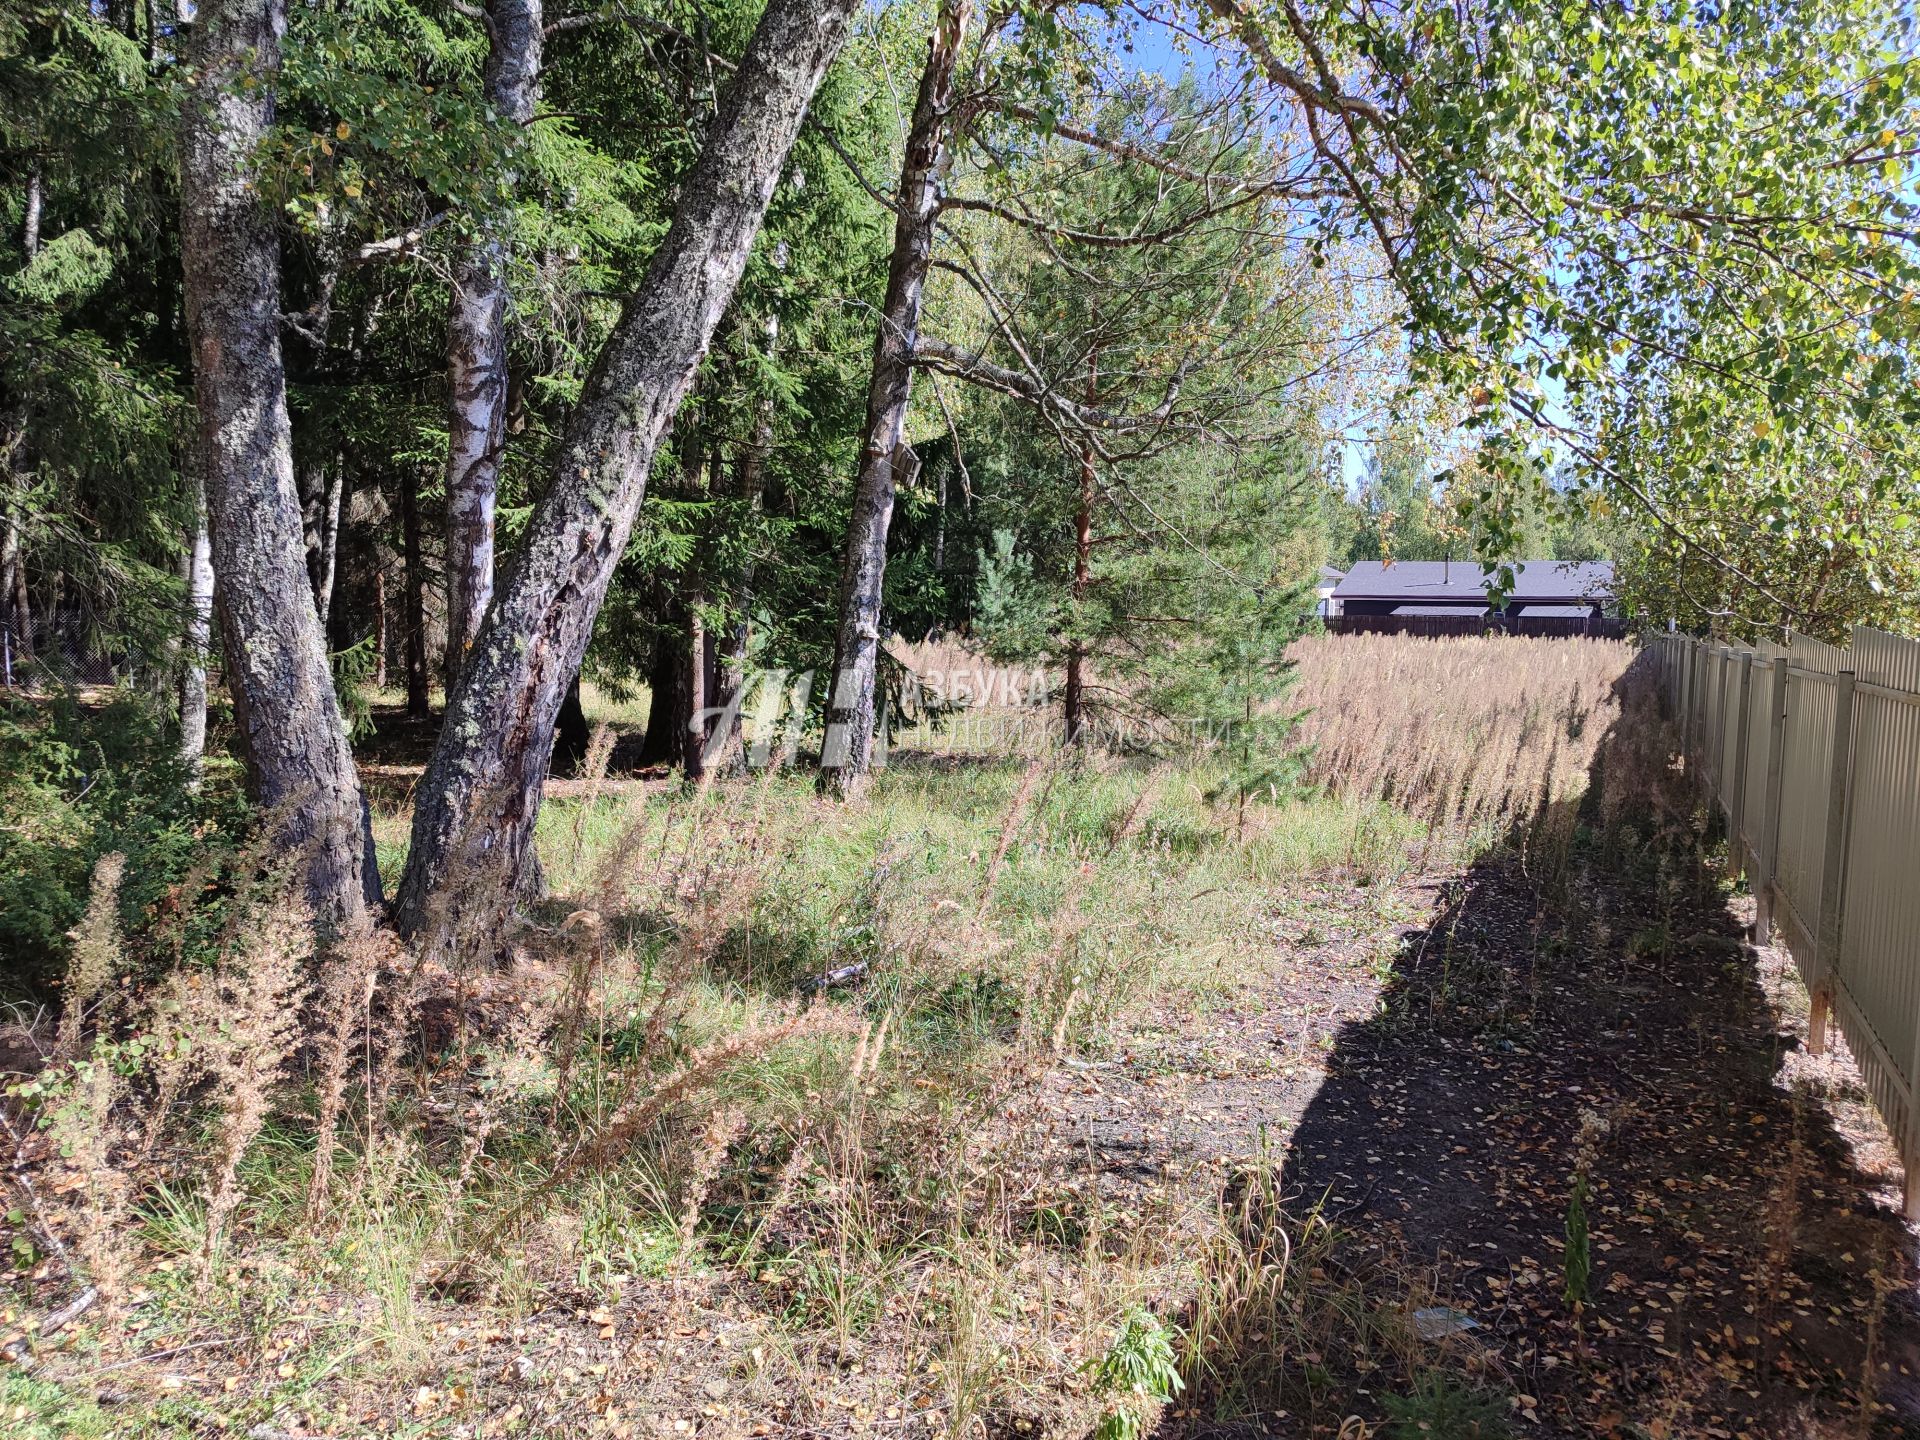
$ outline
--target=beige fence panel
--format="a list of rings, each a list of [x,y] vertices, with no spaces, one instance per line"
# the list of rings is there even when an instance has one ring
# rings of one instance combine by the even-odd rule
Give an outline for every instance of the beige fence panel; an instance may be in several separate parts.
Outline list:
[[[1907,1165],[1907,1213],[1920,1219],[1920,903],[1920,642],[1862,628],[1845,650],[1802,638],[1787,646],[1763,642],[1751,652],[1667,635],[1653,641],[1660,687],[1680,727],[1688,769],[1727,818],[1733,853],[1752,880],[1761,935],[1778,928],[1812,994],[1809,1046],[1823,1050],[1829,1015],[1837,1021]]]
[[[1717,690],[1718,701],[1716,789],[1731,831],[1737,828],[1738,808],[1743,801],[1744,761],[1741,706],[1745,650],[1726,649],[1721,652]]]
[[[1818,642],[1797,639],[1788,653],[1787,717],[1775,882],[1775,921],[1780,924],[1809,986],[1816,984],[1819,903],[1825,878],[1825,835],[1832,766],[1835,684],[1841,652]]]
[[[1756,655],[1751,660],[1746,683],[1744,785],[1740,798],[1740,824],[1735,827],[1747,874],[1755,879],[1762,874],[1765,861],[1762,834],[1768,799],[1768,769],[1773,739],[1771,707],[1775,664]]]
[[[1724,790],[1724,722],[1726,706],[1726,651],[1723,647],[1713,646],[1708,649],[1704,674],[1703,711],[1703,728],[1705,776],[1716,795]]]
[[[1855,632],[1850,656],[1855,678],[1853,750],[1838,961],[1837,1014],[1877,1104],[1908,1155],[1920,1154],[1911,1086],[1920,1068],[1920,643],[1864,628]]]

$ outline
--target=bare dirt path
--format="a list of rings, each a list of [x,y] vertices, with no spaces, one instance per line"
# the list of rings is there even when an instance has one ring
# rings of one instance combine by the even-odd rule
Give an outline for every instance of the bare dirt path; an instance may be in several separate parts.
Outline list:
[[[1345,1266],[1406,1281],[1403,1291],[1450,1307],[1477,1369],[1507,1400],[1521,1434],[1614,1437],[1920,1435],[1920,1308],[1915,1307],[1911,1234],[1898,1219],[1899,1171],[1844,1055],[1816,1061],[1804,1054],[1785,957],[1742,944],[1740,915],[1710,871],[1643,873],[1646,864],[1592,860],[1572,880],[1579,916],[1543,904],[1512,859],[1486,861],[1455,881],[1411,880],[1381,891],[1323,887],[1277,919],[1275,971],[1211,1015],[1168,1016],[1138,1032],[1119,1067],[1058,1076],[1052,1094],[1115,1190],[1178,1178],[1215,1183],[1257,1150],[1262,1132],[1278,1145],[1289,1203],[1334,1217]],[[1264,1417],[1272,1434],[1333,1433],[1346,1413],[1379,1419],[1362,1358],[1331,1408],[1306,1395]],[[1578,1315],[1566,1299],[1569,1203],[1581,1151],[1587,1152],[1590,1274]],[[1174,1430],[1207,1431],[1197,1404],[1169,1418]],[[1339,1372],[1338,1354],[1292,1357]]]

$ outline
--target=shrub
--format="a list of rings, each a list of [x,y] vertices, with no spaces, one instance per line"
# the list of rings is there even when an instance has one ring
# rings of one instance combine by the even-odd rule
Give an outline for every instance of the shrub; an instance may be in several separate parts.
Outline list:
[[[1090,1367],[1097,1388],[1112,1397],[1094,1432],[1095,1440],[1137,1440],[1145,1434],[1156,1411],[1184,1387],[1178,1371],[1173,1335],[1161,1321],[1149,1311],[1136,1307],[1128,1312],[1109,1350]]]
[[[153,705],[122,691],[103,706],[89,708],[70,696],[44,702],[0,701],[0,773],[9,778],[0,789],[0,953],[8,957],[16,984],[41,985],[61,970],[70,947],[68,936],[87,907],[91,872],[100,858],[115,851],[125,855],[124,878],[118,893],[119,915],[129,923],[164,899],[204,855],[210,833],[241,833],[247,822],[240,797],[212,786],[204,795],[192,794],[173,751],[168,724]]]
[[[1384,1404],[1393,1425],[1389,1433],[1396,1440],[1504,1440],[1513,1433],[1507,1419],[1507,1405],[1497,1397],[1472,1388],[1446,1372],[1434,1370],[1421,1375],[1408,1395],[1384,1397]]]

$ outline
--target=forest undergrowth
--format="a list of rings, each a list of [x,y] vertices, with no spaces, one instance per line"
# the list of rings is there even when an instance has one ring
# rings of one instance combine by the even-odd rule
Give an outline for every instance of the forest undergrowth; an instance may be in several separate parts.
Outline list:
[[[1412,1271],[1365,1283],[1326,1267],[1340,1218],[1285,1193],[1286,1146],[1264,1134],[1213,1173],[1116,1176],[1056,1102],[1056,1087],[1136,1067],[1148,1033],[1197,1030],[1280,971],[1335,910],[1370,924],[1358,983],[1386,988],[1407,879],[1455,874],[1480,854],[1507,855],[1546,905],[1563,902],[1582,847],[1644,843],[1664,763],[1656,740],[1586,779],[1625,707],[1657,729],[1624,645],[1545,641],[1426,642],[1371,638],[1305,642],[1300,651],[1313,789],[1248,808],[1224,798],[1209,758],[936,755],[902,745],[864,802],[838,807],[787,771],[681,787],[603,785],[607,736],[585,780],[545,808],[539,846],[552,895],[517,915],[477,870],[419,948],[372,929],[337,937],[319,956],[264,849],[221,854],[126,925],[112,856],[97,868],[56,1022],[22,1011],[10,1037],[11,1275],[4,1319],[6,1411],[22,1434],[1017,1434],[1139,1436],[1173,1412],[1232,1416],[1248,1395],[1294,1392],[1249,1378],[1250,1347],[1304,1367],[1324,1434],[1369,1408],[1323,1392],[1357,1352],[1403,1396],[1374,1426],[1480,1413],[1482,1385],[1409,1327],[1433,1291]]]

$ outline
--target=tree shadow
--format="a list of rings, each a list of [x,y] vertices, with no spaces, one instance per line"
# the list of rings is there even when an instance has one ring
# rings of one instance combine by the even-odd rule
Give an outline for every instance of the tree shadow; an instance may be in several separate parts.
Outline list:
[[[1287,1204],[1332,1217],[1346,1265],[1412,1269],[1476,1324],[1469,1334],[1532,1434],[1678,1436],[1920,1434],[1920,1314],[1913,1301],[1914,1248],[1886,1174],[1861,1165],[1819,1087],[1782,1078],[1800,1042],[1784,1010],[1780,968],[1747,944],[1743,905],[1689,804],[1640,668],[1622,679],[1623,717],[1603,740],[1585,802],[1537,821],[1534,833],[1567,837],[1563,853],[1506,848],[1449,883],[1427,925],[1408,931],[1376,1014],[1339,1032],[1322,1085],[1287,1142],[1281,1177]],[[1570,1205],[1578,1169],[1587,1171],[1590,1274],[1578,1312],[1568,1298]],[[1360,1375],[1356,1386],[1403,1390],[1414,1378]],[[1862,1378],[1872,1372],[1878,1409],[1863,1409]]]

